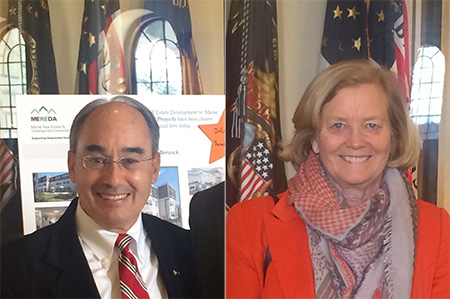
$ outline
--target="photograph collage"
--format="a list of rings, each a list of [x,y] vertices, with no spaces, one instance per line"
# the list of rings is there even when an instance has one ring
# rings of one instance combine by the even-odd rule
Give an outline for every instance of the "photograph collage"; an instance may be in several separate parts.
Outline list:
[[[0,298],[111,298],[134,299],[196,298],[439,299],[450,298],[450,1],[446,0],[0,0]]]

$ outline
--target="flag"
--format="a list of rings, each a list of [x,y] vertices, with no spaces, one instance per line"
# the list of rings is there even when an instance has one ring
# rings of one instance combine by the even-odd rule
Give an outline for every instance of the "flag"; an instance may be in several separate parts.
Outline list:
[[[26,46],[26,60],[27,94],[59,94],[51,33],[49,8],[47,0],[34,1],[36,0],[9,0],[8,24],[12,27],[22,30],[22,37]]]
[[[203,94],[203,91],[199,69],[197,56],[192,35],[190,12],[188,0],[146,0],[144,7],[154,13],[156,17],[166,19],[174,29],[180,50],[181,65],[182,73],[183,94],[188,95],[199,94]]]
[[[227,183],[226,199],[228,207],[239,201],[248,200],[258,196],[278,193],[286,189],[286,181],[283,162],[277,158],[278,144],[281,139],[281,134],[279,118],[278,83],[278,53],[276,1],[233,0],[231,4],[230,16],[228,24],[226,42],[226,94],[227,116],[226,122],[227,144],[226,150],[227,162]]]
[[[404,95],[410,101],[410,79],[409,56],[408,24],[405,0],[370,0],[357,0],[353,1],[341,0],[328,0],[327,5],[321,51],[323,58],[331,65],[343,60],[368,59],[397,73],[402,85]]]
[[[14,181],[15,172],[16,163],[15,165],[14,155],[12,151],[8,148],[3,139],[0,139],[0,187],[2,191],[0,198],[0,211],[2,211],[4,207],[8,202],[14,195],[16,190],[15,182]]]
[[[121,30],[120,13],[120,5],[119,0],[97,0],[95,1],[85,0],[82,28],[78,61],[78,94],[127,94],[126,76],[123,51],[123,38]]]

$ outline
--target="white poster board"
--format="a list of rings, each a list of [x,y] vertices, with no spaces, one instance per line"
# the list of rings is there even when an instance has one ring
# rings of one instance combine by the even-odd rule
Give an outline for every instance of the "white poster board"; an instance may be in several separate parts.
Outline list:
[[[150,197],[143,211],[174,223],[185,228],[189,228],[188,221],[190,199],[195,192],[206,189],[224,180],[225,174],[224,108],[225,104],[224,96],[130,96],[146,105],[153,113],[160,127],[160,139],[161,167],[159,179],[153,186],[157,189]],[[36,95],[34,96],[17,96],[17,103],[19,155],[24,234],[30,233],[41,227],[56,221],[76,194],[75,187],[68,177],[67,158],[70,128],[75,115],[89,102],[98,98],[107,98],[113,96],[85,95]]]

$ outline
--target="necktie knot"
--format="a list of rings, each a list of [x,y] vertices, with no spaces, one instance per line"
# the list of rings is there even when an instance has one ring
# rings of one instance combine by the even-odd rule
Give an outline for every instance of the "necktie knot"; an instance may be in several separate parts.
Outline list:
[[[119,236],[117,237],[115,245],[118,247],[121,252],[124,250],[129,251],[129,246],[131,242],[132,238],[130,235],[126,234],[119,234]]]

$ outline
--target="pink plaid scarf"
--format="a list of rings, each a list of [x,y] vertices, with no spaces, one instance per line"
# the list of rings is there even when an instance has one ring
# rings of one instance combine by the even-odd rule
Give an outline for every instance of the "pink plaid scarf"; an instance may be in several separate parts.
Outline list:
[[[361,220],[370,208],[370,201],[366,201],[360,205],[350,208],[343,209],[337,199],[335,194],[324,177],[322,168],[316,154],[312,153],[307,160],[301,166],[295,177],[289,181],[289,188],[290,194],[289,201],[295,204],[300,215],[308,224],[321,233],[339,241],[343,240],[350,230],[354,228]]]

